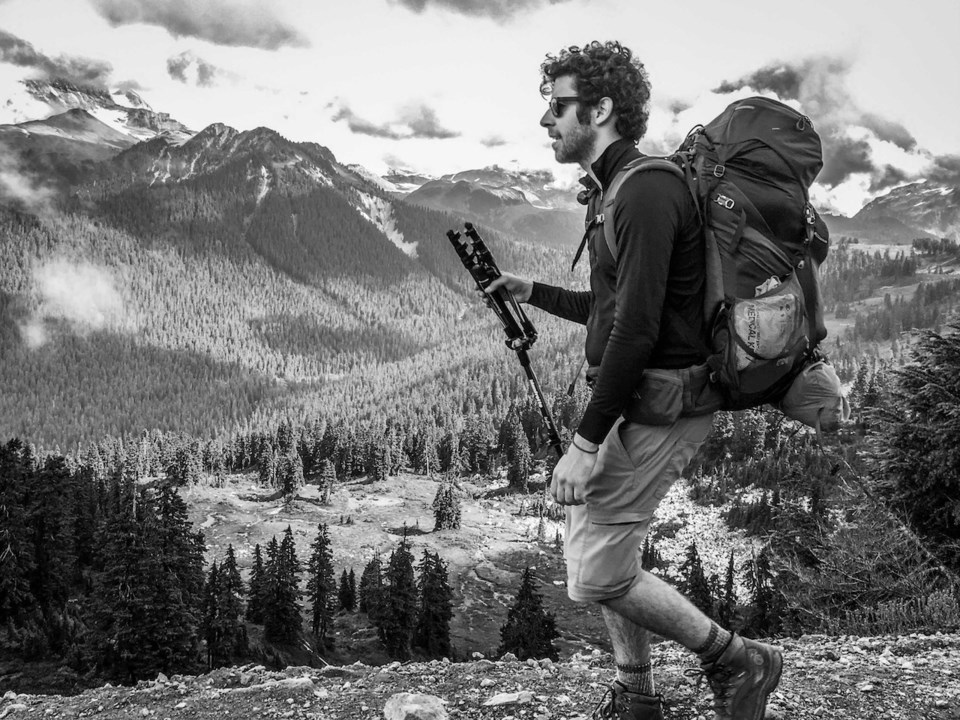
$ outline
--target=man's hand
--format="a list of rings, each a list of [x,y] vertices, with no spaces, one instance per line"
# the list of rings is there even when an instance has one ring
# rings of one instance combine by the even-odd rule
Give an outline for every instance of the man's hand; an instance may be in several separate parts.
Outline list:
[[[500,276],[491,282],[486,289],[486,294],[493,294],[498,288],[503,288],[510,292],[519,303],[526,303],[530,299],[533,288],[533,281],[508,273],[502,272]]]
[[[553,472],[550,492],[555,501],[561,505],[579,505],[585,502],[587,483],[593,473],[596,463],[598,445],[576,435],[564,456],[560,459]]]

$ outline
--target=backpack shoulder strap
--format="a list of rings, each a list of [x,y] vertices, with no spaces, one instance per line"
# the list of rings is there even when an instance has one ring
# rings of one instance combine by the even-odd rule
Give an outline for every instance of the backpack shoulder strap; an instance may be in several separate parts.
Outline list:
[[[618,256],[618,251],[613,220],[613,214],[614,204],[621,187],[628,178],[640,172],[652,170],[658,170],[671,172],[686,183],[687,178],[683,170],[677,163],[667,158],[659,157],[642,157],[628,163],[614,178],[610,185],[604,193],[603,198],[601,220],[605,240],[612,257],[616,260]]]

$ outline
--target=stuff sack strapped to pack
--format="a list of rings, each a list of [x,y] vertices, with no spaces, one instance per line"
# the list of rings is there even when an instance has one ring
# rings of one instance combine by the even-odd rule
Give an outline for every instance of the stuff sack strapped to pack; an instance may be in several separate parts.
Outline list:
[[[617,255],[613,217],[617,192],[627,178],[638,172],[663,169],[682,178],[692,194],[700,216],[706,258],[705,315],[708,333],[686,327],[688,336],[705,350],[711,385],[718,389],[721,398],[713,409],[737,410],[779,403],[806,364],[814,360],[816,346],[826,336],[817,271],[828,253],[828,230],[810,203],[808,189],[822,167],[821,142],[809,118],[786,105],[767,98],[755,97],[734,102],[708,125],[695,127],[675,154],[666,158],[643,157],[630,163],[616,177],[604,195],[602,212],[604,237],[614,259]]]

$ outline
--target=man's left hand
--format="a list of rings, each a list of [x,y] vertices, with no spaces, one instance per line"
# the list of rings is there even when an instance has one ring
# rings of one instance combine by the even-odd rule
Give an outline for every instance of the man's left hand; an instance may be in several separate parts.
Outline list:
[[[579,449],[572,442],[563,456],[558,462],[553,472],[550,492],[555,501],[561,505],[579,505],[585,502],[587,483],[593,473],[597,459],[597,452],[584,452],[598,449],[597,445],[586,440],[577,435],[574,440]]]

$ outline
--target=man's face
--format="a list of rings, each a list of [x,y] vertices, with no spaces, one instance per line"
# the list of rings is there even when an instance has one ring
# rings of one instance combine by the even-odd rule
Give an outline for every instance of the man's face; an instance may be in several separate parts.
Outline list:
[[[552,108],[548,108],[541,119],[540,124],[547,129],[549,135],[553,141],[552,146],[557,161],[561,163],[577,163],[586,168],[593,158],[596,141],[596,129],[588,122],[582,125],[577,118],[577,100],[558,100],[562,98],[577,98],[576,83],[574,76],[561,76],[554,81],[550,98],[560,117],[555,116]]]

